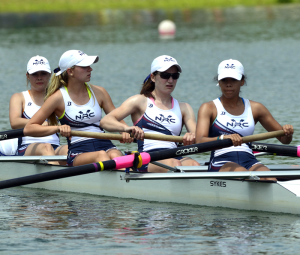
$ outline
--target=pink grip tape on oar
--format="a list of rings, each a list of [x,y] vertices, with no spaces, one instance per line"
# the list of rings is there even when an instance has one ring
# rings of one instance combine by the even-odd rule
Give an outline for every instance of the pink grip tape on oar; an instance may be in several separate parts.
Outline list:
[[[127,168],[132,167],[133,165],[134,158],[134,154],[130,154],[132,155],[128,155],[114,158],[113,160],[115,161],[116,165],[116,169]],[[145,152],[140,153],[140,154],[142,158],[142,164],[144,165],[150,163],[151,159],[151,158],[149,154]]]
[[[300,157],[300,146],[297,146],[297,156]]]

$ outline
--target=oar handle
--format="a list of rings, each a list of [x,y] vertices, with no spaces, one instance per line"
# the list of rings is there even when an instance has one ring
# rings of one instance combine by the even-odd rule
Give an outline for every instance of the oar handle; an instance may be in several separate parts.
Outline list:
[[[153,134],[145,133],[144,136],[145,139],[159,140],[164,141],[168,141],[182,143],[183,141],[183,137],[180,136],[166,135]]]
[[[117,140],[122,141],[122,135],[118,134],[104,133],[91,132],[81,131],[71,131],[71,135],[73,136],[86,137],[100,139]],[[180,136],[165,135],[153,134],[145,133],[144,136],[145,139],[160,140],[164,141],[179,142],[183,142],[183,138]]]
[[[283,130],[277,130],[279,131],[274,131],[265,133],[257,134],[248,136],[241,138],[243,139],[243,143],[247,143],[250,142],[263,140],[271,138],[284,136],[285,134]]]
[[[104,133],[91,132],[81,131],[71,131],[71,135],[73,136],[86,137],[100,139],[117,140],[122,140],[122,135],[118,134]]]

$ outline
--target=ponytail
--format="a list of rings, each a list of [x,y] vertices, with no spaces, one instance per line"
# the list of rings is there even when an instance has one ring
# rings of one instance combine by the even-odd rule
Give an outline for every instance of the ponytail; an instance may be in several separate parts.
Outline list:
[[[68,82],[68,74],[65,70],[65,72],[57,76],[54,74],[52,75],[49,86],[47,87],[46,94],[44,101],[45,101],[53,94],[62,87],[65,86],[67,86]],[[57,119],[55,114],[54,112],[48,117],[48,121],[49,125],[58,125]]]
[[[155,99],[155,97],[152,92],[154,91],[155,87],[155,81],[154,83],[151,79],[151,73],[144,81],[143,85],[142,86],[142,90],[141,88],[140,94],[143,95],[148,98],[152,98]],[[156,71],[152,74],[155,75],[157,74],[157,71]]]

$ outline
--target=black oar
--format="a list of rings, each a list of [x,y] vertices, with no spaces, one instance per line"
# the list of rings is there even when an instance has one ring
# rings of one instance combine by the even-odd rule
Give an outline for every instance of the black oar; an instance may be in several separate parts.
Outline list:
[[[284,156],[296,157],[300,157],[300,146],[293,146],[281,145],[262,143],[252,143],[252,150],[255,151],[262,152],[266,152],[273,153],[277,155]]]
[[[0,141],[2,140],[6,140],[16,138],[22,137],[24,136],[23,129],[14,129],[16,130],[12,130],[0,132]]]
[[[137,158],[135,155],[125,155],[127,156],[118,157],[111,160],[69,168],[43,173],[8,180],[0,181],[0,189],[8,188],[23,185],[30,184],[58,179],[96,172],[106,170],[126,168],[133,166]],[[143,152],[138,157],[138,167],[142,165],[147,164],[152,161],[157,161],[178,156],[182,156],[199,153],[210,151],[232,146],[232,142],[229,138],[224,140],[219,140],[211,142],[196,144],[162,151],[150,152],[149,153]],[[282,130],[271,132],[243,137],[243,142],[247,143],[254,141],[262,140],[270,138],[283,136],[284,132]]]

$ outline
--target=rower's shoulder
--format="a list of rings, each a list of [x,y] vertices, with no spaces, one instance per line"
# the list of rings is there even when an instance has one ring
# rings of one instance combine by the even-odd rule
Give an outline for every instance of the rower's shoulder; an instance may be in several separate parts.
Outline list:
[[[202,116],[206,116],[208,117],[216,114],[216,107],[213,101],[210,101],[206,102],[202,103],[202,104],[199,108],[198,113],[198,117]]]
[[[199,109],[201,108],[208,109],[215,109],[216,108],[214,102],[213,101],[210,101],[202,103]]]
[[[137,95],[134,95],[130,97],[126,100],[124,101],[126,102],[133,105],[137,106],[141,106],[147,103],[147,97],[144,97],[146,96],[139,94],[135,94]]]
[[[24,99],[24,97],[23,92],[19,92],[15,93],[11,96],[10,101],[13,101],[11,100],[16,101],[14,100],[23,101]]]
[[[105,93],[106,94],[107,93],[108,94],[107,90],[103,87],[97,85],[89,84],[90,88],[94,91],[95,94],[100,92],[101,93]]]
[[[60,89],[56,90],[58,91],[55,91],[52,95],[47,98],[45,102],[52,102],[56,103],[60,101],[63,101],[63,97],[62,93]]]
[[[186,102],[180,102],[178,101],[180,108],[185,107],[183,108],[187,108],[191,107],[190,104],[189,104]]]
[[[249,100],[250,104],[252,109],[260,109],[261,107],[265,107],[262,103],[251,100]]]

